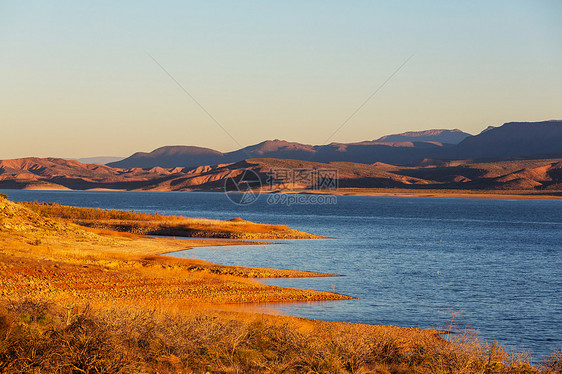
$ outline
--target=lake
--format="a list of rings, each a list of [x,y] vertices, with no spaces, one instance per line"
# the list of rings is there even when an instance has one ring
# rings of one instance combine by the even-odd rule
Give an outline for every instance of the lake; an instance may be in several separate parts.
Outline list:
[[[51,201],[68,205],[154,212],[219,219],[238,217],[262,223],[286,224],[293,228],[336,238],[316,240],[291,240],[283,245],[222,247],[193,249],[174,255],[203,259],[222,264],[295,269],[340,274],[344,277],[266,280],[267,284],[332,291],[357,297],[353,300],[329,302],[268,305],[268,309],[284,314],[326,320],[432,328],[449,327],[453,312],[462,312],[454,319],[455,330],[469,327],[478,331],[483,339],[531,352],[536,361],[562,347],[562,201],[526,200],[337,196],[337,203],[317,204],[271,204],[265,196],[260,196],[255,203],[243,206],[234,204],[223,193],[36,191],[2,190],[13,200]]]

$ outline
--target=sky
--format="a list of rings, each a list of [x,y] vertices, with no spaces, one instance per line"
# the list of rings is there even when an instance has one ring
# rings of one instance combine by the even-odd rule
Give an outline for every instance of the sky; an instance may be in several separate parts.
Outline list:
[[[0,1],[0,158],[122,156],[167,145],[196,145],[226,152],[269,139],[281,139],[310,144],[372,140],[387,134],[435,128],[458,128],[475,135],[488,126],[498,126],[506,122],[562,119],[562,1],[461,1],[217,1]]]

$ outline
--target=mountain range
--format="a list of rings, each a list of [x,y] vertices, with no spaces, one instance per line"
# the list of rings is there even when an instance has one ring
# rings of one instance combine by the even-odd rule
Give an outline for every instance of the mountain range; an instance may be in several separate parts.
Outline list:
[[[75,189],[79,190],[100,189],[167,191],[222,190],[229,178],[240,176],[244,169],[251,169],[269,191],[279,190],[286,181],[276,181],[274,185],[267,186],[271,169],[337,170],[339,188],[475,189],[492,190],[537,190],[562,191],[562,120],[533,123],[514,122],[487,129],[475,137],[455,130],[440,130],[392,135],[383,138],[399,140],[405,137],[431,139],[436,136],[443,138],[462,135],[463,139],[457,144],[437,142],[432,140],[402,142],[368,141],[357,143],[333,143],[326,146],[314,146],[277,140],[265,142],[228,153],[223,153],[205,148],[184,146],[164,147],[149,153],[137,153],[126,159],[106,165],[82,163],[78,161],[55,158],[25,158],[0,161],[0,189]],[[318,180],[289,182],[291,188],[304,191],[314,188]]]
[[[190,168],[162,168],[158,167],[147,169],[135,168],[123,169],[100,165],[93,165],[60,159],[25,158],[0,161],[0,189],[14,189],[133,190],[160,191],[223,191],[229,178],[238,178],[248,169],[258,176],[266,191],[289,189],[299,191],[313,190],[319,181],[315,179],[298,181],[293,179],[276,180],[274,184],[268,184],[272,170],[327,170],[337,170],[338,188],[390,188],[488,190],[535,190],[562,191],[562,159],[519,160],[490,162],[450,161],[421,166],[409,167],[381,163],[367,164],[344,162],[321,163],[309,161],[265,158],[249,159],[234,163]]]
[[[498,127],[490,127],[479,134],[473,136],[459,130],[430,130],[390,135],[374,140],[354,143],[332,143],[325,145],[311,145],[281,140],[269,140],[231,152],[225,153],[207,148],[191,146],[165,146],[148,153],[138,152],[122,160],[108,163],[108,166],[121,168],[186,167],[231,163],[253,158],[293,159],[320,162],[349,162],[369,164],[380,162],[397,165],[414,165],[428,159],[447,160],[472,159],[496,159],[562,157],[562,121],[553,120],[540,122],[511,122]]]

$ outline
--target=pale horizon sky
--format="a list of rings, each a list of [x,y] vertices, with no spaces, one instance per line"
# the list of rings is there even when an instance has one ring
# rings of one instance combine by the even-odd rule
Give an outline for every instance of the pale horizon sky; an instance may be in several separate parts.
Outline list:
[[[129,1],[113,2],[51,1],[0,1],[0,131],[0,159],[27,157],[57,157],[124,156],[168,145],[195,145],[227,152],[271,138],[311,144],[372,140],[387,134],[436,128],[460,129],[475,135],[488,126],[498,126],[506,122],[562,119],[562,1],[452,1],[245,1]],[[329,140],[330,135],[411,56],[407,63]],[[180,83],[224,128],[228,135],[179,87],[173,79]],[[170,78],[150,56],[154,57],[174,78]]]

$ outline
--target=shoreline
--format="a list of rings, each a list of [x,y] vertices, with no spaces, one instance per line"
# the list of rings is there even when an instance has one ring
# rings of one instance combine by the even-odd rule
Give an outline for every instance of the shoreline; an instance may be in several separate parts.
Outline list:
[[[195,247],[234,245],[270,244],[256,240],[214,239],[174,239],[147,237],[124,232],[84,228],[65,219],[43,216],[22,205],[3,199],[0,195],[0,295],[15,297],[38,295],[89,300],[100,302],[107,300],[150,303],[155,302],[191,304],[201,304],[327,300],[350,299],[354,297],[331,292],[285,288],[266,285],[258,282],[253,278],[325,277],[338,275],[292,270],[220,265],[201,260],[174,257],[165,254]]]

